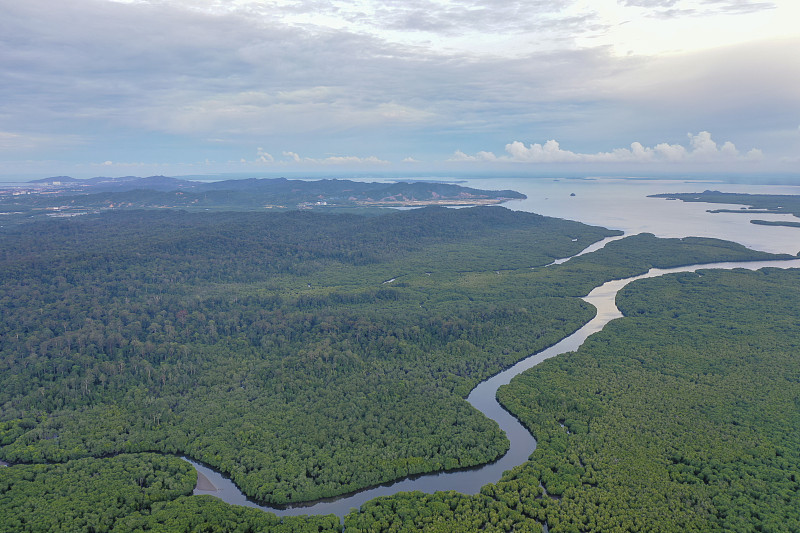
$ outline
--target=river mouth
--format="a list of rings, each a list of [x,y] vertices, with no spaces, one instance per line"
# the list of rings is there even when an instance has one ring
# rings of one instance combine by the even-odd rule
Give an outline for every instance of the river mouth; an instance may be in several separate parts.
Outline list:
[[[333,498],[278,507],[259,504],[248,499],[232,481],[213,469],[184,457],[198,472],[209,484],[201,486],[200,480],[193,494],[205,494],[218,497],[227,503],[257,508],[282,516],[335,514],[341,518],[368,501],[380,496],[390,496],[400,492],[417,491],[428,493],[443,491],[455,491],[465,494],[477,494],[484,485],[498,481],[504,472],[525,462],[536,447],[536,440],[522,424],[499,404],[496,398],[498,388],[509,383],[514,377],[548,359],[564,353],[577,350],[590,335],[603,329],[610,321],[623,316],[615,304],[617,292],[633,281],[681,272],[693,272],[703,269],[741,269],[756,270],[767,267],[780,268],[800,268],[800,258],[768,261],[749,261],[696,264],[664,269],[652,269],[644,274],[607,282],[595,288],[582,299],[597,309],[596,316],[579,329],[552,346],[534,354],[478,384],[467,397],[467,401],[487,417],[496,421],[510,441],[510,448],[504,456],[493,462],[482,466],[459,470],[414,476]],[[602,247],[595,243],[592,250]],[[609,242],[617,237],[603,240]]]

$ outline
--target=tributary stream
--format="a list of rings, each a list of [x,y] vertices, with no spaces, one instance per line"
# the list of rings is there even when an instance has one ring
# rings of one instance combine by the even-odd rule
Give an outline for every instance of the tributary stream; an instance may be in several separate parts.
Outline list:
[[[190,460],[197,470],[201,482],[193,493],[214,495],[231,504],[255,507],[280,515],[333,514],[342,517],[369,500],[379,496],[385,496],[405,491],[421,491],[427,493],[438,491],[453,490],[466,494],[477,494],[482,486],[499,480],[503,472],[526,461],[537,445],[533,436],[495,400],[498,387],[509,383],[513,377],[551,357],[578,349],[590,334],[600,331],[609,321],[623,316],[615,305],[617,292],[630,282],[640,279],[682,272],[693,272],[700,269],[733,269],[740,268],[755,270],[765,267],[800,268],[800,259],[772,261],[732,262],[694,265],[665,269],[652,269],[645,274],[620,280],[610,281],[594,289],[582,299],[598,308],[596,316],[580,329],[551,347],[525,358],[513,366],[478,384],[466,399],[486,416],[496,421],[510,440],[510,449],[502,458],[490,464],[470,469],[417,476],[378,486],[340,497],[282,508],[259,505],[247,499],[231,481],[212,469]],[[207,480],[217,490],[201,490],[208,487]],[[603,245],[596,243],[591,249],[597,249]]]

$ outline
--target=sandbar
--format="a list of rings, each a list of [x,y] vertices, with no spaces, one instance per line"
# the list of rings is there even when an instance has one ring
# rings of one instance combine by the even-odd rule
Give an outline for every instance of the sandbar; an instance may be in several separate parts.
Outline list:
[[[217,491],[218,489],[204,474],[197,470],[197,479],[196,490],[211,492],[212,491]]]

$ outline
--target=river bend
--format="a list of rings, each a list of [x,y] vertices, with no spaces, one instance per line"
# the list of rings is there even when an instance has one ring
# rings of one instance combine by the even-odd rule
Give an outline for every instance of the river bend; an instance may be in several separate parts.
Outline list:
[[[421,475],[366,489],[352,494],[305,504],[298,504],[285,508],[276,508],[257,504],[249,500],[231,481],[212,469],[186,458],[197,470],[201,482],[193,493],[214,495],[231,504],[260,508],[278,515],[333,514],[342,517],[369,500],[379,496],[386,496],[405,491],[421,491],[426,493],[453,490],[466,494],[478,494],[482,485],[499,481],[503,472],[526,461],[537,445],[535,439],[520,423],[497,402],[496,395],[498,387],[509,383],[512,378],[547,359],[563,353],[577,350],[590,335],[599,331],[610,321],[623,316],[616,306],[615,301],[618,291],[635,280],[682,272],[693,272],[700,269],[733,269],[740,268],[755,270],[766,267],[789,268],[800,268],[800,259],[789,260],[734,262],[699,264],[666,269],[652,269],[645,274],[624,279],[610,281],[592,290],[583,300],[596,307],[597,315],[581,328],[556,344],[524,359],[507,369],[478,384],[470,393],[466,400],[486,416],[496,421],[510,440],[510,450],[499,460],[483,466],[465,470]],[[601,247],[605,242],[594,244],[593,249]],[[207,481],[217,490],[201,490],[210,487]]]

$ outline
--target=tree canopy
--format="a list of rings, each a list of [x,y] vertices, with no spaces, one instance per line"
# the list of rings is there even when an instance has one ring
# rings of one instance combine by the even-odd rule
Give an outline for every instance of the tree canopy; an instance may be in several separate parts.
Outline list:
[[[456,210],[431,208],[372,216],[308,213],[242,213],[122,212],[6,227],[0,234],[0,458],[13,463],[44,463],[62,477],[72,464],[89,465],[117,455],[139,462],[146,451],[188,455],[229,475],[250,498],[276,504],[324,498],[410,475],[482,464],[502,455],[509,444],[497,426],[463,400],[477,382],[568,335],[592,317],[595,310],[577,298],[607,280],[642,273],[654,266],[770,257],[733,244],[711,239],[657,239],[651,235],[632,236],[560,265],[545,266],[615,232],[581,224],[493,207]],[[113,508],[114,525],[130,515],[176,517],[203,506],[182,489],[138,510],[127,505],[125,496]],[[17,492],[16,472],[40,466],[21,465],[0,469],[12,510],[29,492]],[[481,496],[489,513],[482,523],[499,527],[525,522],[519,514],[511,522],[494,520],[490,509],[499,509],[494,493],[509,479]],[[468,506],[472,521],[484,504],[457,495],[421,496],[426,501]],[[537,485],[513,489],[534,499],[541,489]],[[543,484],[552,495],[573,478]],[[143,529],[146,517],[124,522]],[[217,502],[208,515],[226,516]],[[403,508],[420,498],[410,495]]]

